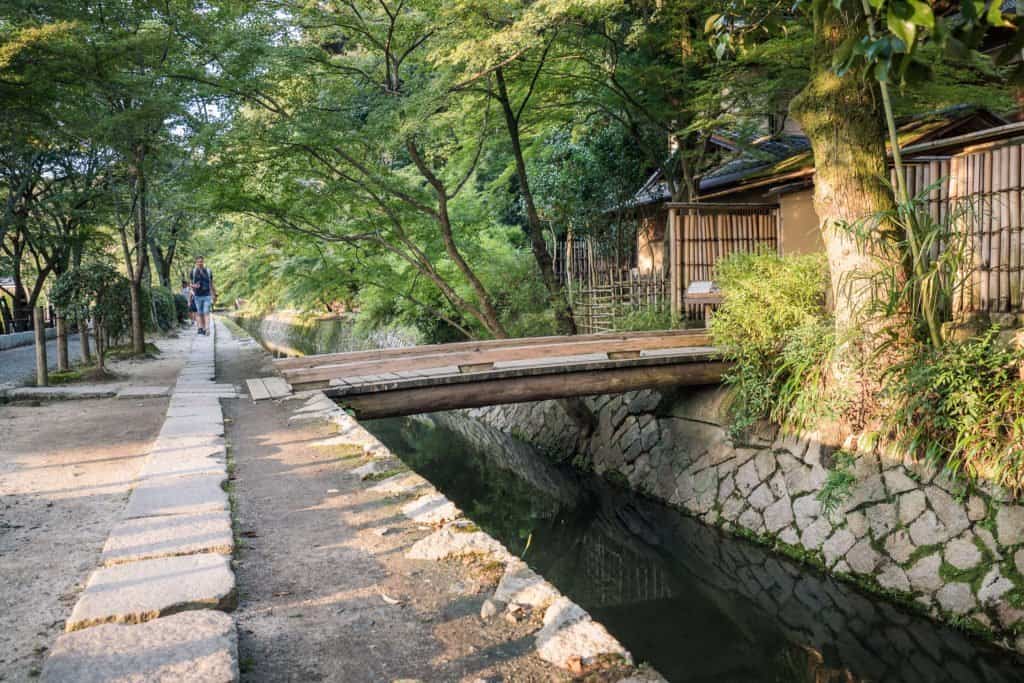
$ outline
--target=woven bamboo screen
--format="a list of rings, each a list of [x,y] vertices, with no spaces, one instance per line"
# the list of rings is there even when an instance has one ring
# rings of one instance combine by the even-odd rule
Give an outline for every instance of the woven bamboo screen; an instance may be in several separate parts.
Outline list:
[[[1022,233],[1022,171],[1024,167],[1024,145],[1018,140],[966,151],[950,158],[911,161],[907,169],[908,189],[914,197],[927,190],[929,211],[936,221],[946,221],[952,213],[959,228],[969,234],[966,243],[968,272],[961,274],[963,284],[954,297],[954,313],[959,316],[973,312],[1015,312],[1023,310],[1024,261]]]

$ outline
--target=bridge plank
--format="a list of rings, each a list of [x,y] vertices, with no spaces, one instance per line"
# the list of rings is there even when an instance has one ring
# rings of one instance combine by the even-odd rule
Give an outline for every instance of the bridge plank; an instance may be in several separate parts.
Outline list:
[[[334,359],[330,364],[305,368],[281,369],[292,385],[327,381],[336,378],[412,370],[423,370],[436,367],[457,366],[469,366],[519,361],[559,363],[559,359],[591,354],[605,358],[609,352],[634,351],[639,352],[659,350],[677,351],[682,348],[700,347],[709,345],[708,334],[698,334],[645,336],[638,338],[575,341],[541,344],[438,353],[425,353],[414,348],[405,350],[404,356],[346,362],[338,362],[337,354],[329,354]]]
[[[529,346],[596,341],[604,342],[638,340],[653,337],[707,337],[707,331],[703,329],[694,330],[670,330],[618,333],[605,333],[589,335],[536,337],[528,338],[483,340],[387,349],[302,356],[275,360],[274,365],[282,371],[309,368],[323,365],[370,360],[380,360],[407,357],[411,354],[430,354]]]
[[[253,401],[265,400],[270,398],[270,394],[261,378],[254,378],[252,379],[247,379],[246,382],[250,395]]]

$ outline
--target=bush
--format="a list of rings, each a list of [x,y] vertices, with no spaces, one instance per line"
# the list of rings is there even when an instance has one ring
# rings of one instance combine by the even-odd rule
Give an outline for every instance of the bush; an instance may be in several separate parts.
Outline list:
[[[177,315],[174,295],[170,289],[161,287],[143,288],[143,302],[144,310],[149,310],[148,328],[163,331],[167,331],[173,328],[177,322]]]
[[[619,331],[645,331],[668,330],[674,327],[670,308],[651,308],[642,310],[625,310],[615,317],[614,328]]]
[[[189,322],[189,306],[187,297],[179,293],[173,295],[176,317],[178,324],[183,324]]]
[[[1017,494],[1024,490],[1024,385],[1018,374],[1024,352],[1011,348],[999,339],[999,328],[993,327],[977,338],[932,349],[922,346],[905,361],[892,367],[887,375],[885,394],[888,404],[883,416],[887,429],[900,446],[936,465],[944,465],[951,474],[987,478],[1010,489]]]
[[[717,263],[715,278],[723,293],[723,303],[711,318],[710,327],[714,342],[733,365],[722,380],[733,389],[730,410],[733,435],[737,436],[759,420],[768,418],[790,428],[803,428],[820,418],[835,414],[835,400],[828,395],[826,380],[829,362],[835,346],[833,322],[826,305],[828,286],[828,266],[823,254],[781,257],[772,253],[735,254]]]

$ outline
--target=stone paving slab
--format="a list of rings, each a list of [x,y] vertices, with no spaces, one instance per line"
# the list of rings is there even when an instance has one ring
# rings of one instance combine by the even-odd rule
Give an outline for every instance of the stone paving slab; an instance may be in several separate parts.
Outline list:
[[[139,481],[173,476],[214,475],[226,477],[226,463],[224,459],[216,455],[217,451],[213,449],[197,449],[170,449],[158,455],[151,455],[147,457],[138,476]]]
[[[226,479],[226,475],[208,475],[169,477],[144,481],[137,486],[132,493],[124,514],[124,518],[131,518],[228,510],[228,497],[221,485]]]
[[[174,417],[166,419],[158,435],[163,438],[182,436],[188,437],[203,436],[224,436],[224,430],[222,419],[215,419],[208,416],[195,416],[186,418],[178,418]]]
[[[94,571],[66,623],[65,630],[71,632],[102,623],[139,623],[181,611],[205,608],[232,609],[236,602],[235,579],[227,557],[218,554],[205,553],[193,555],[146,560],[101,568]]]
[[[185,448],[217,448],[226,449],[226,442],[222,436],[217,436],[208,435],[204,436],[175,436],[159,437],[154,443],[150,453],[162,453],[171,450],[175,450]]]
[[[166,439],[159,439],[154,444],[150,452],[150,457],[155,458],[197,459],[203,457],[217,460],[223,462],[226,458],[226,446],[222,439],[210,439],[200,444],[183,442],[178,438],[168,438]],[[194,441],[190,437],[189,442]]]
[[[170,386],[154,386],[141,385],[126,387],[117,393],[117,398],[122,399],[162,398],[170,395]]]
[[[56,642],[43,667],[42,679],[50,683],[66,682],[87,683],[173,683],[199,681],[206,683],[225,683],[238,680],[237,635],[231,616],[210,609],[183,613],[138,625],[121,625],[109,624],[62,635]]]
[[[227,511],[152,517],[124,520],[111,531],[101,554],[101,562],[107,566],[150,559],[211,552],[231,556],[234,546],[230,516]]]

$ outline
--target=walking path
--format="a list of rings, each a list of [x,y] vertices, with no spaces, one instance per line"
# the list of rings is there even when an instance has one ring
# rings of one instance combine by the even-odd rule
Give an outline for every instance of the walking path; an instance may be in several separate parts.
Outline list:
[[[93,571],[84,589],[42,669],[44,681],[100,682],[114,680],[175,681],[186,680],[229,681],[237,679],[237,649],[233,620],[221,611],[235,607],[235,578],[229,562],[234,548],[227,493],[223,487],[228,478],[220,398],[236,398],[233,386],[215,383],[215,337],[194,336],[186,364],[177,379],[161,431],[145,460],[120,521],[109,534],[100,559],[101,566]]]
[[[28,345],[0,351],[0,388],[4,385],[19,386],[35,378],[35,346]],[[79,335],[69,335],[69,357],[73,365],[80,359]],[[56,370],[57,352],[56,340],[50,340],[47,344],[47,365],[52,370]]]

